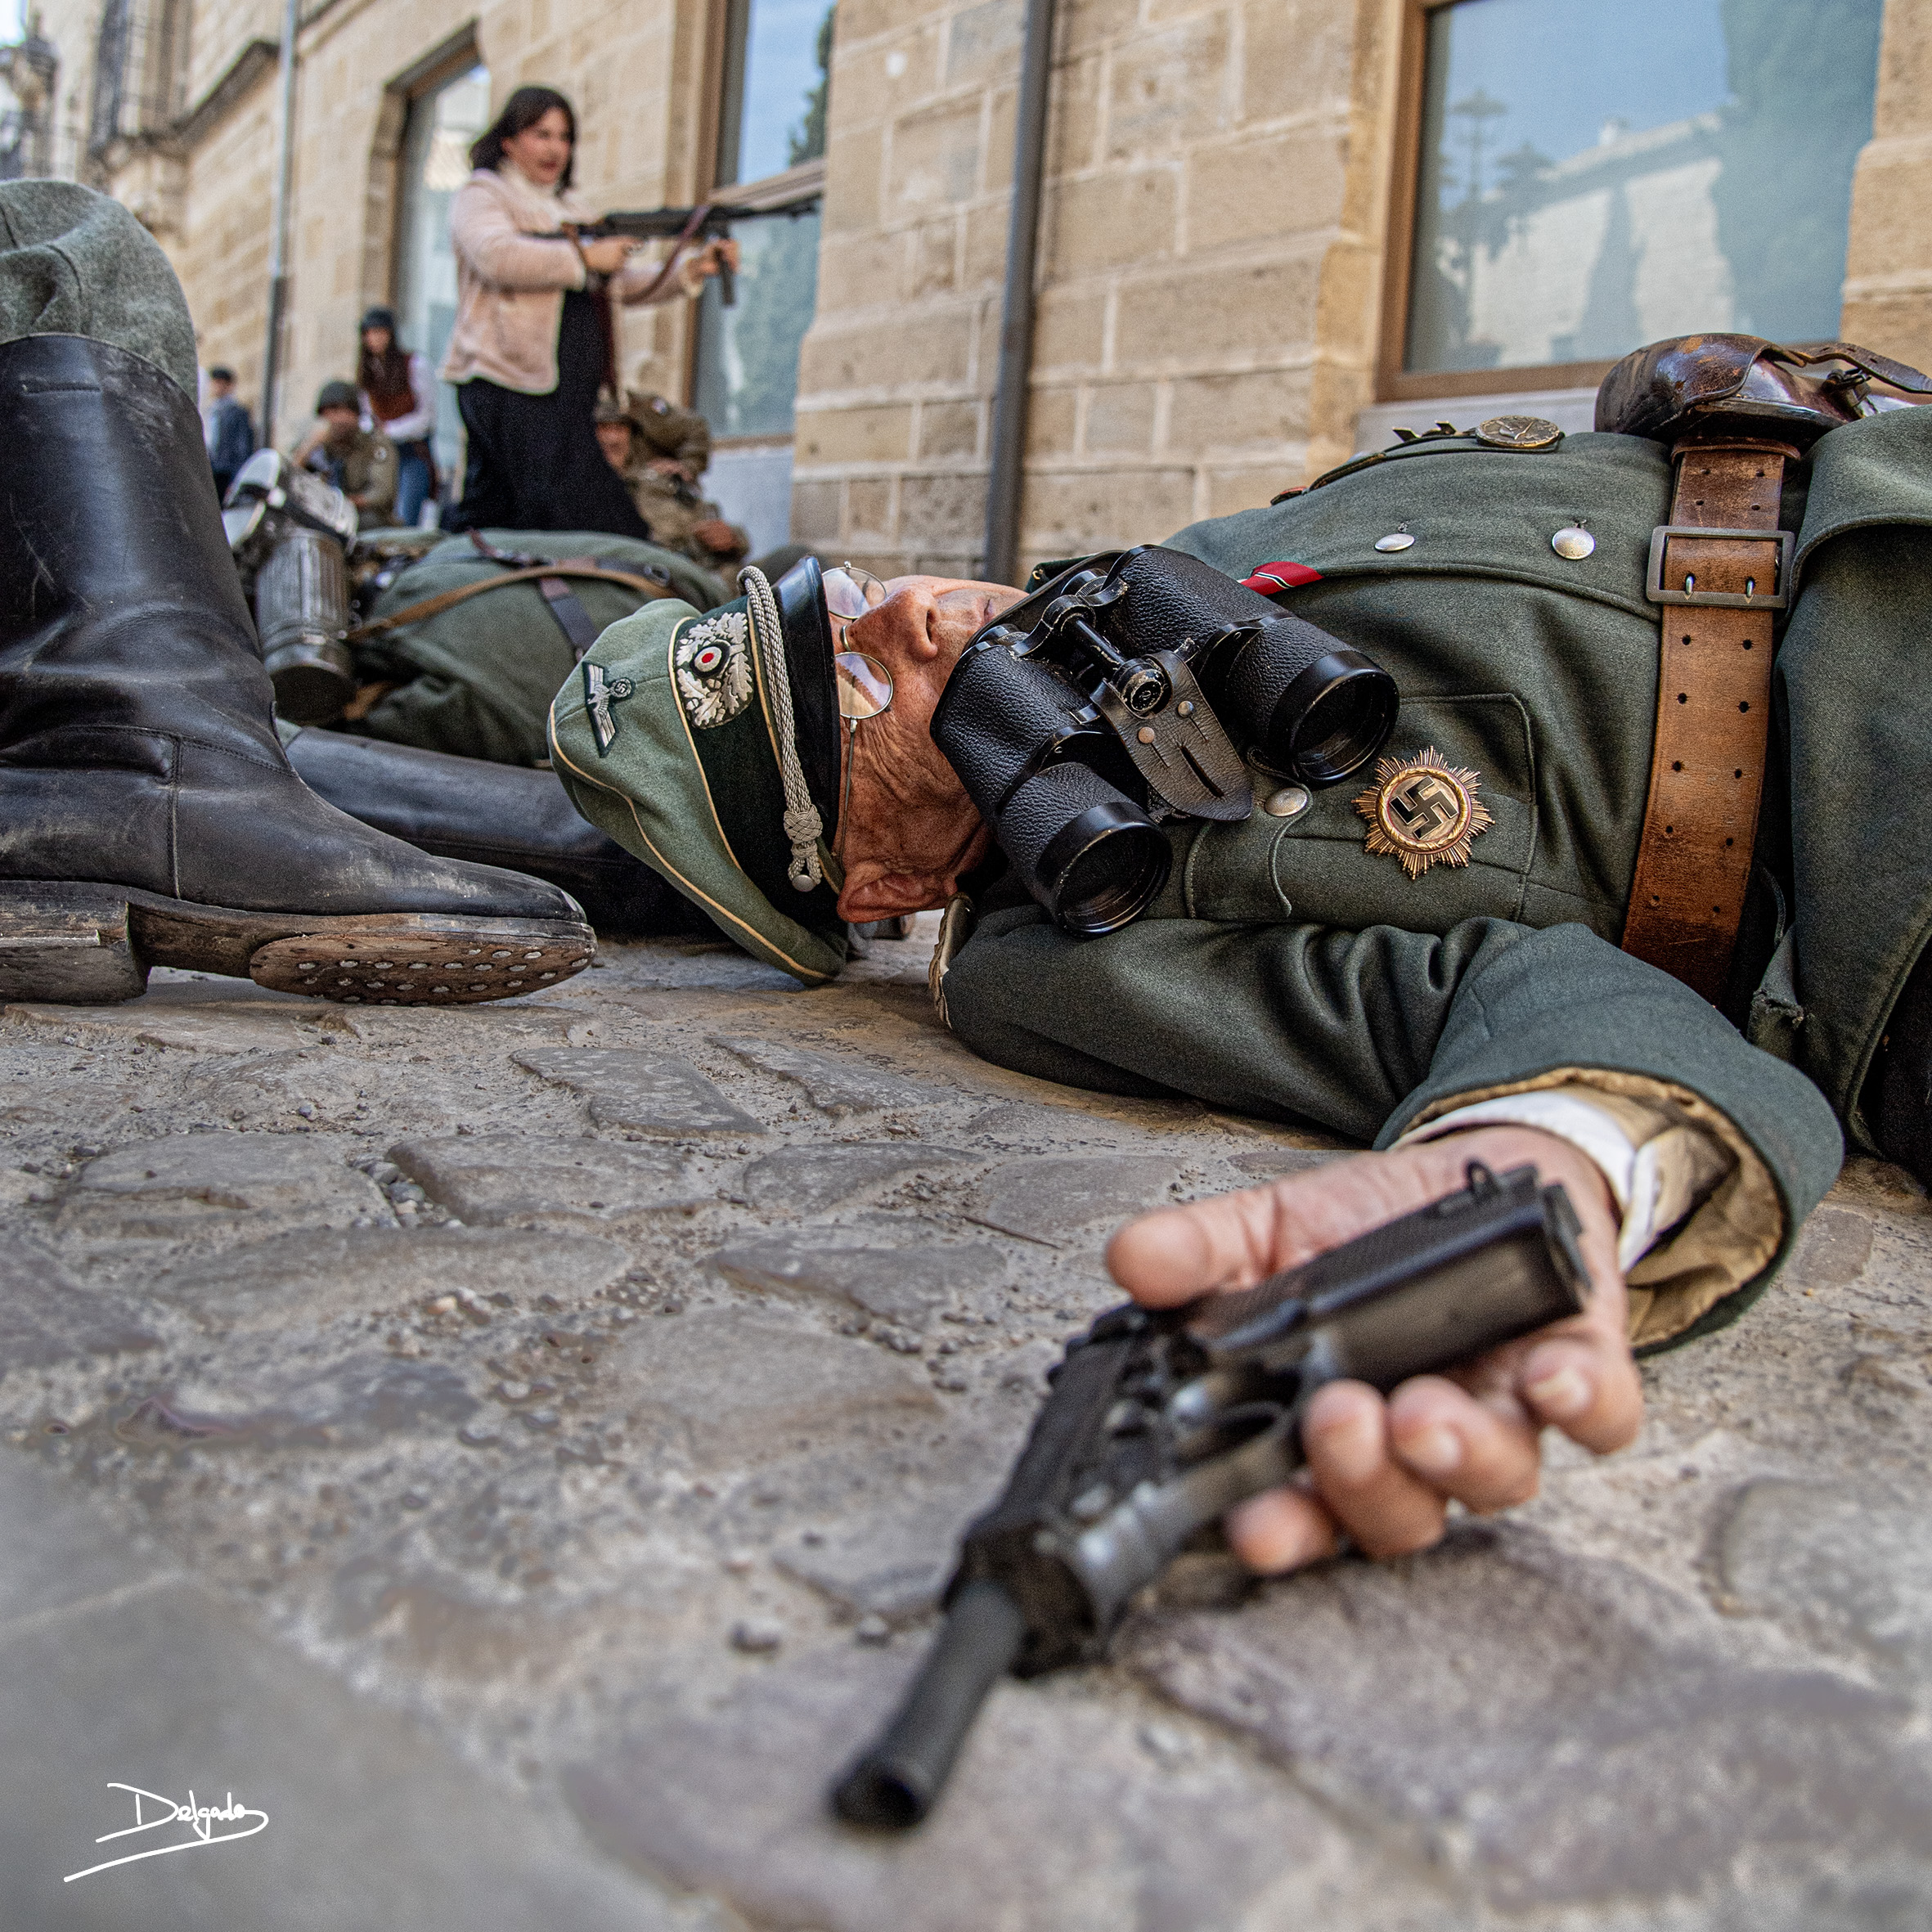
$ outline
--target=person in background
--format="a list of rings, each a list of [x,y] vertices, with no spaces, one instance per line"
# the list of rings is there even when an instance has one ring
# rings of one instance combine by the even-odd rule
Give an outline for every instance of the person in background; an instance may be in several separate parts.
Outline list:
[[[397,479],[393,522],[398,526],[415,528],[425,502],[436,494],[436,473],[429,438],[434,426],[435,395],[427,357],[407,349],[398,341],[394,312],[385,306],[371,307],[361,319],[357,384],[363,416],[387,436],[396,453]]]
[[[568,101],[549,88],[521,87],[470,152],[474,173],[452,203],[451,233],[457,263],[458,312],[441,375],[457,387],[469,449],[462,500],[445,510],[445,527],[604,532],[644,540],[650,529],[599,448],[592,418],[600,388],[614,383],[613,299],[631,305],[694,294],[721,264],[736,265],[735,244],[714,241],[688,254],[678,249],[656,267],[634,259],[636,244],[618,238],[581,242],[573,231],[595,217],[571,192],[576,120]]]
[[[385,434],[362,428],[357,389],[350,383],[335,380],[324,384],[317,398],[317,421],[290,453],[290,461],[322,475],[344,492],[357,509],[361,528],[389,527],[397,495],[398,463],[394,450]]]
[[[236,377],[231,368],[218,365],[209,368],[206,376],[208,401],[204,417],[205,441],[218,497],[224,497],[235,476],[255,449],[254,429],[249,412],[235,393]]]
[[[720,571],[744,560],[751,548],[748,532],[726,520],[718,505],[704,498],[695,484],[708,459],[711,432],[705,419],[695,411],[678,408],[660,395],[632,393],[623,405],[608,395],[600,399],[595,413],[595,432],[606,460],[623,479],[657,544],[684,555],[710,570]]]

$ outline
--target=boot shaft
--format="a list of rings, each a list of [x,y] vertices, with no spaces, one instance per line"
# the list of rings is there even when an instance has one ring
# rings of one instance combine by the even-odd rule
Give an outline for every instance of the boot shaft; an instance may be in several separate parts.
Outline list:
[[[74,763],[77,731],[86,735],[85,762],[148,770],[170,754],[160,740],[190,740],[282,765],[272,720],[272,694],[240,582],[228,552],[197,416],[187,397],[153,365],[131,352],[79,335],[35,335],[0,345],[0,449],[7,452],[7,516],[0,520],[0,764]]]

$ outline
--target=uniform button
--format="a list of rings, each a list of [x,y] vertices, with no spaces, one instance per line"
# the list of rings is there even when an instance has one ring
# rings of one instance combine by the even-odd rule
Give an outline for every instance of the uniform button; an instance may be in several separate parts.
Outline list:
[[[1269,815],[1279,818],[1288,819],[1298,816],[1308,808],[1311,802],[1311,795],[1305,788],[1297,785],[1289,785],[1279,789],[1269,795],[1263,802],[1263,810]]]

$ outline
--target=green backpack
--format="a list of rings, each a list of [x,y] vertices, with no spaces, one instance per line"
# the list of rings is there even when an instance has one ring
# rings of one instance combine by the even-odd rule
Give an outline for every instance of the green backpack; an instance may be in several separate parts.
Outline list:
[[[367,621],[350,635],[360,685],[387,685],[362,713],[354,728],[386,741],[521,766],[547,764],[546,720],[550,699],[597,634],[659,596],[676,597],[705,611],[725,602],[731,593],[712,574],[674,551],[601,532],[480,532],[486,550],[467,535],[445,539],[402,568],[377,595]],[[545,577],[568,593],[561,601],[546,595]]]

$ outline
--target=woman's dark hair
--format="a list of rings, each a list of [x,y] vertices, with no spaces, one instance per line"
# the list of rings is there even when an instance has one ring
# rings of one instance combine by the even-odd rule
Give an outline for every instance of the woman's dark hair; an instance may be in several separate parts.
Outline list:
[[[553,110],[560,110],[564,117],[573,151],[560,176],[559,186],[565,190],[572,186],[577,131],[574,112],[566,97],[550,88],[532,85],[519,88],[511,94],[496,120],[471,146],[468,156],[473,169],[499,169],[505,157],[504,142],[523,133]]]

